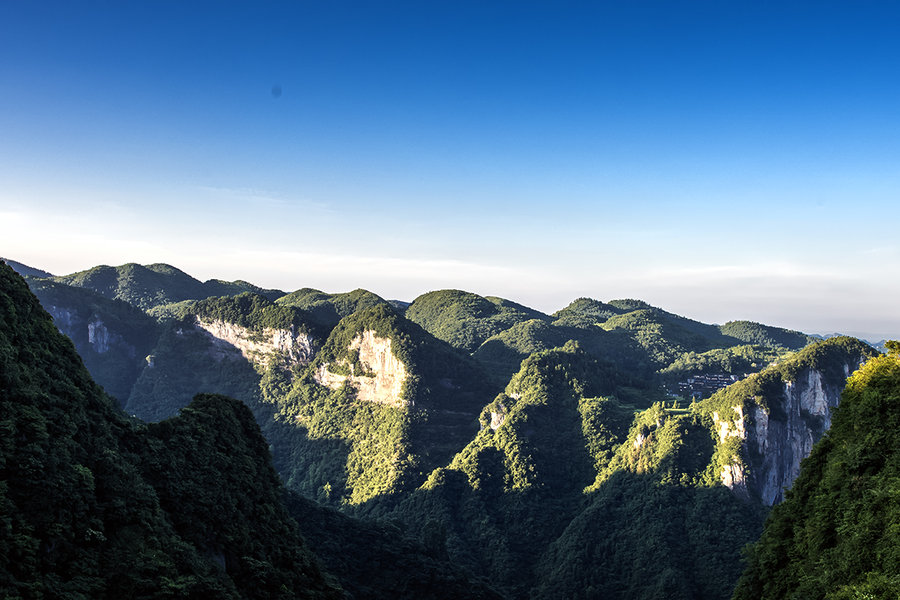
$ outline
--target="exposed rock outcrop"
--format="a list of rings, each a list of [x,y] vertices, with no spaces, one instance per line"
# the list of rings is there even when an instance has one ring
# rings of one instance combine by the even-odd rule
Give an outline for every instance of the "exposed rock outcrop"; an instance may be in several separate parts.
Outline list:
[[[50,305],[46,308],[53,318],[55,324],[60,331],[72,339],[82,356],[87,349],[99,354],[104,354],[113,349],[133,358],[136,351],[134,346],[126,341],[121,335],[111,332],[101,318],[95,314],[87,320],[75,310],[70,308]]]
[[[221,360],[225,357],[239,353],[247,360],[258,365],[265,366],[270,356],[277,353],[286,358],[289,363],[304,365],[311,361],[315,352],[314,340],[307,334],[293,329],[280,329],[266,328],[260,333],[235,324],[220,320],[207,321],[197,317],[194,325],[207,334],[213,343],[214,358]]]
[[[110,340],[111,336],[109,331],[101,319],[96,318],[87,323],[88,337],[88,342],[99,355],[110,350]],[[134,353],[133,347],[130,347],[132,357]]]
[[[800,370],[794,379],[784,382],[779,394],[767,397],[763,403],[754,398],[747,398],[743,405],[733,405],[734,415],[727,415],[716,412],[712,415],[720,446],[726,444],[729,438],[741,439],[740,456],[734,455],[731,463],[723,466],[720,474],[721,482],[739,495],[756,499],[769,506],[779,503],[799,473],[801,461],[809,455],[813,446],[830,427],[833,410],[838,406],[844,385],[842,378],[829,378],[820,370],[808,368]],[[861,360],[852,364],[848,362],[843,365],[843,374],[845,378],[861,364]]]
[[[350,374],[333,373],[328,362],[323,364],[316,370],[314,377],[319,384],[336,389],[348,382],[356,391],[357,399],[397,407],[407,406],[408,402],[402,397],[403,386],[409,376],[406,367],[393,353],[391,339],[378,337],[374,331],[368,330],[356,335],[351,341],[348,349],[353,352],[358,352],[358,364],[342,361],[336,365],[336,370],[348,370]]]

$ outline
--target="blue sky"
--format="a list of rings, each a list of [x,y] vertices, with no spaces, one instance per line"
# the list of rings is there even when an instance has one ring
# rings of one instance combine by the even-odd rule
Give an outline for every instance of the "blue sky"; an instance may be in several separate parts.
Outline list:
[[[0,254],[61,274],[100,264],[169,262],[200,278],[240,278],[287,290],[308,286],[338,292],[362,286],[386,297],[410,300],[427,290],[453,287],[510,298],[548,312],[581,295],[601,299],[634,297],[710,323],[743,318],[809,331],[900,337],[898,227],[900,212],[900,6],[887,2],[779,2],[337,2],[249,3],[195,2],[0,2]]]

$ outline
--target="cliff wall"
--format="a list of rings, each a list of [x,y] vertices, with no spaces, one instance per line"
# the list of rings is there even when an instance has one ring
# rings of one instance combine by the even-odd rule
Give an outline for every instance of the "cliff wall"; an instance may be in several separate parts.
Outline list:
[[[402,398],[403,386],[408,376],[406,367],[395,355],[392,350],[392,343],[390,339],[378,337],[374,331],[368,330],[354,336],[348,349],[358,353],[358,361],[351,364],[341,363],[333,371],[329,363],[322,364],[317,370],[314,376],[317,382],[335,390],[346,383],[355,388],[358,399],[398,407],[404,406],[408,403]],[[333,372],[348,370],[348,373]]]
[[[763,396],[746,397],[742,403],[733,405],[730,415],[726,409],[712,413],[720,451],[724,451],[730,440],[740,440],[740,448],[721,468],[720,476],[722,483],[741,496],[756,499],[769,506],[779,503],[799,473],[801,461],[809,455],[813,446],[830,427],[833,411],[839,404],[845,380],[863,362],[861,357],[857,360],[849,358],[841,365],[838,374],[814,368],[801,369],[793,378],[781,381],[779,388]]]

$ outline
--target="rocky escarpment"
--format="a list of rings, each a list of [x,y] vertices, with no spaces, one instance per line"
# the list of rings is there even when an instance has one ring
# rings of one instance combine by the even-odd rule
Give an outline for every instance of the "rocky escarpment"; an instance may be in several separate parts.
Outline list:
[[[269,357],[277,354],[283,357],[290,364],[308,365],[315,353],[314,339],[305,332],[298,331],[294,328],[286,329],[265,328],[261,331],[256,331],[222,320],[205,320],[196,316],[194,325],[210,338],[213,356],[219,360],[239,353],[247,360],[259,366],[266,366]]]
[[[58,330],[71,339],[84,363],[94,378],[111,395],[124,402],[143,367],[145,359],[157,337],[156,323],[147,316],[107,300],[88,297],[88,293],[59,298],[53,296],[64,296],[51,289],[37,289],[44,297],[44,307],[50,314]]]
[[[317,382],[332,389],[337,389],[348,382],[356,391],[357,399],[397,407],[405,406],[409,403],[403,397],[403,388],[408,376],[406,367],[396,356],[392,350],[392,339],[378,337],[375,331],[367,330],[356,335],[351,341],[348,349],[359,359],[355,361],[340,361],[336,363],[322,363],[313,375]]]
[[[711,413],[717,437],[718,451],[724,455],[719,474],[722,483],[741,496],[758,500],[768,506],[781,502],[786,491],[799,474],[801,461],[809,455],[813,446],[830,427],[833,411],[838,406],[846,378],[864,362],[865,355],[846,355],[842,361],[830,364],[823,368],[804,368],[794,371],[789,378],[783,373],[761,374],[760,381],[752,381],[718,397],[720,408]],[[730,405],[721,400],[731,400]]]
[[[51,305],[45,307],[53,318],[54,323],[61,332],[73,340],[79,352],[83,357],[87,350],[99,354],[103,354],[113,350],[124,353],[130,358],[134,358],[136,354],[136,347],[124,339],[122,335],[111,331],[101,317],[92,313],[87,319],[77,311],[71,308]]]

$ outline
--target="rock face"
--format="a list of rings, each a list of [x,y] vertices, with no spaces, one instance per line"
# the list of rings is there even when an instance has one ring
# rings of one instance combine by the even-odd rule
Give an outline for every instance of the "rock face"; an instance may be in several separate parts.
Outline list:
[[[784,382],[779,396],[767,398],[767,406],[761,405],[748,398],[744,405],[733,406],[734,415],[712,414],[720,445],[735,437],[740,439],[743,458],[735,456],[733,462],[724,466],[720,475],[722,483],[741,496],[757,499],[769,507],[782,501],[785,493],[799,474],[801,461],[809,455],[813,446],[830,427],[832,412],[839,404],[843,383],[830,383],[820,370],[804,369],[792,380]],[[858,364],[844,364],[844,376],[848,375],[859,366]]]
[[[73,340],[78,350],[83,356],[86,350],[90,350],[97,354],[104,354],[113,349],[126,355],[130,358],[134,358],[136,351],[135,347],[118,334],[110,332],[103,320],[98,315],[92,315],[87,321],[73,309],[51,305],[46,308],[53,318],[55,324],[59,330]]]
[[[379,337],[370,329],[354,336],[349,346],[349,350],[358,352],[360,369],[354,364],[341,363],[338,367],[349,369],[349,374],[339,374],[331,371],[328,363],[320,365],[315,374],[315,378],[318,383],[333,389],[339,388],[347,382],[356,390],[357,399],[397,407],[407,406],[408,402],[402,396],[403,386],[409,376],[406,367],[393,353],[391,340]]]
[[[194,324],[212,339],[214,358],[221,359],[239,352],[246,360],[258,365],[265,366],[269,357],[276,353],[286,358],[289,363],[305,365],[311,361],[315,352],[313,340],[308,334],[290,329],[277,329],[267,328],[261,332],[255,332],[241,326],[221,320],[207,321],[197,317]]]

